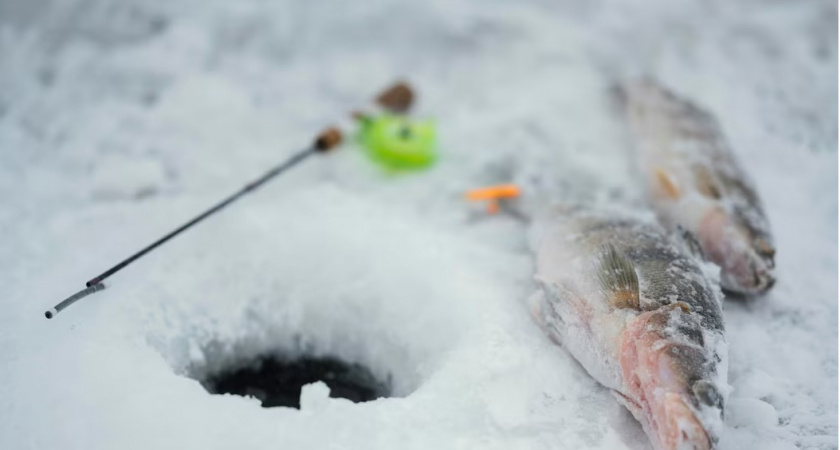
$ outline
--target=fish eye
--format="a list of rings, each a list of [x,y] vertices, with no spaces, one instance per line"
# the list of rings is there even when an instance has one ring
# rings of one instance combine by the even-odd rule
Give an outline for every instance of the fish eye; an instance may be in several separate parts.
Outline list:
[[[692,389],[695,397],[700,403],[704,405],[721,409],[723,405],[723,399],[720,393],[714,385],[714,384],[707,380],[698,380],[693,384]]]
[[[759,237],[754,240],[754,245],[757,250],[764,256],[772,259],[775,255],[775,249],[766,239]]]

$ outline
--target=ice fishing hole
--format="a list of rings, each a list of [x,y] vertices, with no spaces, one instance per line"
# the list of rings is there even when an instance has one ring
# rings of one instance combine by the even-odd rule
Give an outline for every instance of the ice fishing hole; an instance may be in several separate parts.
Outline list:
[[[330,389],[330,397],[347,399],[357,403],[370,401],[379,398],[391,396],[391,381],[378,380],[370,369],[360,364],[345,361],[339,358],[328,356],[299,356],[292,358],[269,354],[260,356],[246,364],[206,376],[201,384],[212,394],[232,394],[258,398],[264,408],[283,406],[300,409],[301,388],[305,385],[319,381],[324,382]]]

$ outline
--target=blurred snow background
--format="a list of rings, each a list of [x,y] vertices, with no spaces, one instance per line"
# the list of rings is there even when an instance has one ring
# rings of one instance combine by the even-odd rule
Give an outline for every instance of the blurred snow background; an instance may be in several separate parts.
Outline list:
[[[541,335],[522,306],[533,288],[523,226],[509,217],[484,218],[460,199],[464,189],[512,180],[550,199],[638,201],[623,126],[611,108],[608,87],[621,77],[650,72],[715,112],[764,198],[778,241],[779,284],[766,299],[726,303],[732,392],[721,449],[837,448],[837,2],[828,1],[633,0],[360,2],[278,1],[0,0],[0,285],[0,449],[329,448],[647,449],[650,444],[635,421],[564,352]],[[432,171],[396,177],[373,167],[353,145],[303,166],[113,277],[109,288],[47,322],[42,313],[94,275],[184,221],[308,143],[314,133],[397,77],[409,78],[421,92],[417,115],[436,117],[440,127],[442,159]],[[209,395],[192,376],[271,350],[339,355],[392,378],[396,397],[360,404],[325,398],[319,389],[306,389],[302,410],[260,408],[257,399]]]

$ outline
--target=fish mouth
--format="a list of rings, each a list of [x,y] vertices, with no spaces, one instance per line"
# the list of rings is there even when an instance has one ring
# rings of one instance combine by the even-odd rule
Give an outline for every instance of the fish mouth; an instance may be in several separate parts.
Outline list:
[[[704,426],[697,417],[694,411],[690,408],[679,394],[673,393],[667,393],[664,400],[665,422],[659,433],[661,448],[669,450],[712,450],[712,444]]]
[[[750,258],[748,254],[746,257],[730,266],[730,270],[723,273],[721,278],[722,286],[726,291],[738,294],[749,295],[759,295],[767,292],[776,284],[776,277],[772,270],[772,262],[768,262],[757,257]]]
[[[721,284],[724,289],[730,292],[747,295],[757,295],[765,293],[773,287],[776,281],[773,271],[775,264],[775,249],[764,239],[752,239],[749,232],[722,209],[718,208],[707,212],[699,225],[698,236],[701,245],[712,261],[721,267]]]
[[[643,398],[638,401],[617,390],[611,389],[611,391],[618,401],[624,405],[642,425],[652,442],[656,450],[713,450],[713,444],[705,428],[694,411],[679,394],[671,392],[665,394],[657,408],[651,408]]]
[[[722,400],[711,382],[704,376],[698,376],[702,370],[703,350],[698,346],[685,343],[665,334],[665,329],[669,327],[671,313],[665,310],[645,312],[627,327],[622,338],[621,365],[624,384],[620,392],[614,390],[615,397],[626,407],[641,424],[656,450],[711,450],[716,440],[707,430],[706,424],[699,416],[698,408],[722,409]]]
[[[771,289],[776,284],[776,277],[770,270],[766,269],[753,267],[753,287],[756,293],[764,293]]]

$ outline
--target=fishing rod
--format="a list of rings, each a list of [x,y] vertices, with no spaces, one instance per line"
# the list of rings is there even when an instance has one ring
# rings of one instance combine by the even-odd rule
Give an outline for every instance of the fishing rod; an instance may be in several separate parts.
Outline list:
[[[45,312],[46,319],[50,319],[74,303],[87,296],[105,289],[104,281],[130,264],[173,238],[188,229],[263,185],[316,153],[325,153],[337,147],[343,141],[343,134],[341,129],[337,127],[329,127],[317,135],[310,146],[300,151],[251,182],[186,223],[172,231],[85,283],[85,288],[75,293]],[[375,99],[375,106],[380,109],[397,114],[405,113],[410,107],[414,98],[413,90],[404,82],[398,82],[382,92]],[[354,111],[354,115],[361,114]]]

